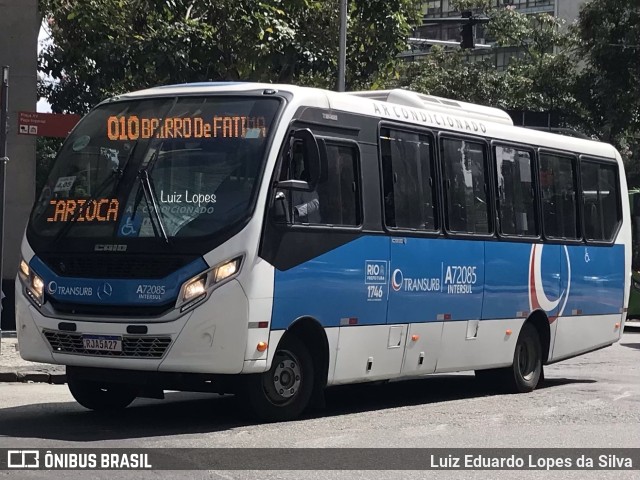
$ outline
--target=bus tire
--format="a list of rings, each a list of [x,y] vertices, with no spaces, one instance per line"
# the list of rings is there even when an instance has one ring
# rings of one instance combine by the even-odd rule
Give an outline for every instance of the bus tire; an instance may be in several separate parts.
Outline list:
[[[136,393],[135,389],[125,384],[121,384],[97,382],[76,378],[67,372],[67,382],[69,390],[76,401],[85,408],[96,411],[110,411],[123,409],[133,402],[136,397]]]
[[[533,324],[527,322],[523,326],[518,337],[514,353],[513,364],[509,367],[496,369],[480,370],[475,372],[478,379],[492,387],[508,393],[526,393],[534,390],[542,377],[542,348],[538,332]]]
[[[508,380],[506,386],[509,391],[515,393],[525,393],[533,391],[537,386],[541,376],[542,370],[542,348],[538,331],[532,323],[527,322],[523,326],[519,335],[515,350],[513,363],[510,374],[507,376]]]
[[[270,370],[262,374],[247,376],[245,384],[244,399],[254,416],[261,420],[270,422],[291,420],[298,417],[308,405],[312,395],[314,384],[314,374],[313,361],[308,349],[302,341],[294,335],[290,334],[284,337],[274,356]]]

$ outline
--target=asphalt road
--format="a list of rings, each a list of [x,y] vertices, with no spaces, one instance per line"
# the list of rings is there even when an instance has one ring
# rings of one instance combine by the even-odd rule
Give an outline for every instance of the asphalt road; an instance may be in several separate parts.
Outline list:
[[[639,330],[626,332],[620,343],[608,348],[547,367],[545,385],[530,394],[496,395],[483,388],[470,373],[434,376],[377,386],[369,385],[339,387],[328,392],[326,409],[312,413],[293,423],[258,424],[248,421],[232,396],[170,392],[165,400],[140,399],[118,416],[106,416],[87,411],[75,403],[64,385],[0,383],[0,448],[92,447],[97,448],[148,447],[282,447],[289,448],[312,447],[527,447],[640,447],[640,334]],[[262,471],[188,472],[188,478],[388,478],[493,478],[500,479],[537,478],[640,478],[640,472],[571,471],[551,472],[510,471],[408,471],[372,472],[286,471]],[[93,471],[90,478],[176,478],[178,472],[123,472]],[[18,478],[59,478],[63,473],[29,472],[11,472]],[[64,472],[64,479],[87,478],[87,472]],[[0,471],[0,478],[11,473]]]

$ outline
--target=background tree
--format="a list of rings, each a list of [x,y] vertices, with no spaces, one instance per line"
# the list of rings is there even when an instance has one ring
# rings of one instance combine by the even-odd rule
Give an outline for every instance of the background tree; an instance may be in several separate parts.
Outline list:
[[[398,59],[397,54],[407,49],[406,39],[419,21],[421,0],[350,0],[348,24],[347,89],[403,87],[439,96],[491,105],[506,109],[559,113],[563,125],[615,144],[627,162],[627,172],[631,185],[640,185],[640,88],[640,15],[636,0],[592,0],[583,6],[576,26],[568,28],[550,14],[523,15],[511,7],[496,7],[492,0],[450,0],[458,9],[485,12],[490,18],[486,36],[494,39],[498,47],[515,47],[519,53],[502,69],[498,69],[490,56],[472,62],[467,51],[452,51],[434,46],[421,61],[406,63]],[[128,91],[164,84],[198,81],[242,80],[293,83],[334,89],[336,84],[338,44],[339,0],[82,0],[40,0],[42,13],[50,23],[52,44],[41,53],[38,70],[55,81],[42,83],[40,94],[48,99],[54,111],[82,113],[106,97]]]
[[[640,11],[637,0],[593,0],[584,4],[575,25],[567,27],[558,19],[546,14],[521,14],[511,7],[495,8],[495,3],[487,0],[457,0],[456,4],[461,11],[470,9],[488,14],[487,36],[493,37],[498,47],[516,47],[520,54],[501,71],[497,70],[492,59],[470,62],[466,51],[448,51],[434,46],[422,60],[402,66],[397,75],[385,79],[385,86],[408,87],[425,93],[517,110],[558,113],[563,126],[572,128],[591,136],[611,143],[618,148],[626,164],[627,178],[631,186],[640,186],[640,40]]]
[[[37,137],[36,142],[36,192],[40,192],[45,183],[50,170],[51,164],[62,144],[63,139],[59,138]]]
[[[584,124],[589,131],[603,140],[612,143],[620,150],[627,165],[627,176],[631,185],[640,186],[640,72],[640,7],[637,0],[593,0],[584,5],[580,11],[578,21],[573,30],[576,36],[578,53],[581,60],[581,69],[576,82],[575,94],[585,109]]]
[[[484,59],[470,61],[468,50],[446,50],[441,47],[432,47],[428,54],[420,60],[404,66],[399,75],[387,82],[387,86],[407,87],[425,93],[509,109],[539,112],[561,112],[565,126],[580,127],[582,109],[574,94],[575,72],[575,62],[572,55],[573,37],[559,19],[547,14],[521,14],[511,7],[489,7],[495,3],[484,0],[465,0],[456,3],[461,10],[471,9],[487,14],[490,20],[486,27],[486,35],[494,39],[497,47],[516,47],[519,53],[501,70],[495,65],[493,54],[486,55]]]
[[[56,81],[44,85],[40,93],[50,101],[53,110],[83,113],[105,97],[132,90],[164,84],[200,81],[248,81],[297,82],[334,88],[338,48],[338,0],[87,0],[80,2],[65,0],[41,0],[41,9],[50,26],[52,42],[40,55],[39,70]],[[417,22],[420,2],[415,0],[351,0],[349,12],[349,46],[347,83],[351,86],[367,85],[377,76],[390,68],[399,52],[405,49],[411,26]]]

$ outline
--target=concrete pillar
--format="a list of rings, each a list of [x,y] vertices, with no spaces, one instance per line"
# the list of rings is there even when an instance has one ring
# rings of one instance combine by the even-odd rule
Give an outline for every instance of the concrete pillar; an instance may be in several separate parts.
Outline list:
[[[0,65],[9,65],[10,71],[8,156],[10,161],[7,167],[6,181],[5,228],[3,271],[3,289],[6,297],[3,303],[2,330],[14,328],[14,282],[19,262],[21,241],[29,214],[34,201],[36,152],[36,142],[35,137],[17,134],[18,128],[17,120],[19,111],[35,111],[37,100],[36,84],[37,80],[37,40],[40,23],[37,0],[0,0]]]

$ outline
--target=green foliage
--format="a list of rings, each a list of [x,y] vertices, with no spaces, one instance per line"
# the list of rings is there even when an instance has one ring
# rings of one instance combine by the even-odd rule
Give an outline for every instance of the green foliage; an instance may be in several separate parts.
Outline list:
[[[244,80],[288,83],[298,81],[329,87],[335,84],[338,44],[338,0],[89,0],[78,2],[63,0],[40,0],[41,11],[49,21],[53,43],[39,57],[39,70],[58,81],[42,86],[40,93],[49,99],[53,110],[83,113],[104,98],[128,91],[164,84],[204,81]],[[347,84],[358,87],[370,84],[376,76],[389,70],[397,54],[406,48],[405,40],[417,18],[420,2],[415,0],[352,0],[350,3]]]
[[[402,87],[447,98],[454,98],[459,100],[484,104],[499,104],[505,94],[502,81],[502,76],[490,61],[469,62],[463,53],[446,51],[438,46],[433,48],[425,60],[405,65],[401,78],[392,81],[385,86],[390,87]]]
[[[408,87],[425,93],[495,106],[508,109],[559,113],[563,125],[616,145],[627,165],[627,176],[631,185],[640,185],[640,52],[640,11],[636,0],[593,0],[584,4],[576,25],[569,27],[549,14],[525,15],[510,7],[488,8],[493,3],[480,0],[457,0],[450,3],[459,9],[486,13],[490,18],[486,33],[500,47],[515,47],[519,53],[503,71],[498,71],[492,62],[493,52],[470,64],[467,52],[433,48],[421,61],[399,66],[399,70],[384,81],[385,87]]]
[[[485,12],[490,10],[495,3],[495,1],[489,0],[450,0],[448,5],[452,8],[460,12],[467,11],[480,11]]]
[[[482,11],[491,19],[486,27],[486,35],[494,39],[498,47],[509,47],[518,52],[504,69],[498,69],[495,63],[495,51],[476,50],[472,59],[467,50],[446,51],[439,47],[433,47],[423,59],[400,67],[399,74],[388,79],[385,85],[389,87],[407,87],[425,93],[509,109],[543,112],[561,112],[564,125],[579,128],[583,110],[575,96],[575,61],[572,55],[573,37],[560,20],[548,14],[535,14],[525,15],[510,7],[487,9],[487,2],[473,0],[466,2],[456,2],[460,9],[474,8]]]
[[[61,146],[63,139],[57,138],[37,137],[36,144],[36,193],[39,193],[46,182],[52,162]]]
[[[627,173],[630,184],[640,187],[640,168],[638,155],[640,148],[640,70],[640,10],[637,0],[594,0],[584,5],[579,14],[579,21],[573,29],[577,42],[578,55],[584,63],[576,83],[576,95],[587,111],[585,122],[591,133],[617,146],[627,163]]]
[[[404,64],[396,55],[405,50],[411,26],[420,23],[420,0],[350,0],[348,21],[347,90],[402,87],[426,93],[510,109],[559,113],[564,126],[575,128],[614,144],[626,159],[632,184],[640,186],[640,88],[640,14],[636,0],[592,0],[583,5],[577,25],[569,28],[549,14],[524,15],[511,7],[497,7],[494,0],[450,0],[450,4],[460,11],[469,10],[490,16],[485,35],[495,40],[496,45],[519,52],[503,70],[496,67],[494,51],[447,51],[436,46],[420,61]],[[40,7],[51,28],[53,43],[40,55],[39,70],[56,81],[40,85],[40,94],[48,99],[54,111],[83,113],[106,97],[155,85],[200,81],[242,80],[290,83],[334,89],[337,76],[339,0],[82,0],[40,0]]]
[[[418,24],[420,1],[408,0],[351,0],[349,4],[349,14],[347,50],[347,90],[352,90],[369,88],[375,81],[379,77],[391,74],[398,62],[397,55],[407,49],[408,45],[406,40],[410,35],[413,25]]]

